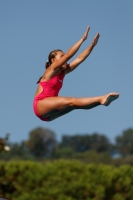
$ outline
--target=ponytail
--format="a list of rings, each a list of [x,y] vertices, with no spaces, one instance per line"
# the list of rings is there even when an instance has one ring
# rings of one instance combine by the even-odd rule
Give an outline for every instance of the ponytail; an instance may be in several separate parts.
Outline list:
[[[43,76],[42,75],[36,83],[37,84],[38,84]]]
[[[47,69],[50,65],[49,61],[48,60],[45,64],[45,68]]]

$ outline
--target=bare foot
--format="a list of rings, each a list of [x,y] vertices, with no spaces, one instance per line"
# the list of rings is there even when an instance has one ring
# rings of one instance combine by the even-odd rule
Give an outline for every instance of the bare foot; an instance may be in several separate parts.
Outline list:
[[[110,105],[111,102],[115,100],[119,97],[119,93],[112,92],[112,93],[107,94],[103,96],[101,103],[101,104],[106,106]]]

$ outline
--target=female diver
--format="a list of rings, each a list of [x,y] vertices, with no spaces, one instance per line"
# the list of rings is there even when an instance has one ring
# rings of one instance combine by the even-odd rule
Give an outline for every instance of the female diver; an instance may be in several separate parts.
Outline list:
[[[115,92],[107,94],[102,96],[92,97],[81,98],[69,97],[64,97],[58,96],[58,94],[62,86],[63,82],[63,80],[66,74],[72,71],[89,56],[91,52],[97,43],[100,36],[99,31],[96,35],[92,41],[92,43],[74,60],[70,63],[69,64],[67,63],[69,59],[73,57],[80,47],[81,45],[87,38],[90,27],[87,27],[87,29],[82,38],[75,44],[65,53],[63,51],[59,49],[51,51],[48,57],[48,61],[45,65],[46,69],[43,75],[38,81],[38,87],[34,97],[33,106],[34,111],[37,117],[44,121],[51,121],[76,109],[90,109],[95,107],[99,105],[103,105],[108,106],[111,102],[119,97],[119,93],[115,93]]]

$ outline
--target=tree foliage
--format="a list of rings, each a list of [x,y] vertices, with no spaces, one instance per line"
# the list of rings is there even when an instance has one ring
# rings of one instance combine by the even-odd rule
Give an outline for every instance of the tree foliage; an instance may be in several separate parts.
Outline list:
[[[5,137],[6,138],[1,138],[0,136],[0,152],[7,151],[11,150],[10,149],[9,145],[8,147],[7,144],[9,137],[10,134],[8,132]]]
[[[59,160],[59,161],[52,162],[45,164],[34,162],[24,161],[14,162],[14,161],[6,163],[7,162],[0,162],[0,170],[1,174],[0,179],[0,193],[7,198],[15,200],[30,200],[28,199],[37,200],[35,199],[42,200],[92,200],[105,200],[109,199],[114,200],[133,200],[133,167],[128,165],[123,166],[119,167],[113,167],[111,166],[94,164],[88,165],[82,163],[74,160],[72,161]]]
[[[123,156],[126,157],[124,156],[132,155],[133,153],[133,129],[128,129],[124,131],[123,132],[121,136],[117,136],[115,142],[116,140],[116,148],[119,153]]]
[[[17,143],[9,144],[11,149],[9,152],[3,152],[0,154],[0,158],[3,159],[5,158],[6,160],[15,159],[21,159],[19,158],[24,159],[30,159],[31,157],[29,153],[27,148],[25,147],[24,142],[20,142],[22,143]]]
[[[89,150],[93,150],[99,152],[109,151],[111,146],[111,145],[108,138],[106,136],[98,134],[99,133],[95,133],[91,135],[87,134],[81,135],[80,134],[71,136],[64,135],[62,138],[62,140],[60,144],[60,147],[70,147],[76,152],[83,152]]]
[[[30,153],[36,157],[48,157],[50,156],[52,151],[56,144],[55,133],[49,129],[39,127],[33,130],[29,133],[29,138],[26,142],[25,140],[25,145],[28,149]]]
[[[20,160],[41,160],[45,159],[54,160],[63,158],[64,159],[76,159],[86,163],[101,163],[119,166],[123,164],[128,164],[133,165],[133,129],[128,129],[123,131],[121,135],[117,136],[114,144],[110,143],[108,138],[102,134],[95,133],[91,134],[78,134],[69,136],[64,134],[61,141],[56,141],[55,133],[49,129],[39,127],[34,129],[29,133],[29,137],[27,141],[23,141],[19,143],[12,143],[6,142],[12,149],[8,152],[0,151],[0,160],[11,160],[15,159]],[[117,158],[116,155],[121,156]],[[4,143],[0,143],[3,145]]]

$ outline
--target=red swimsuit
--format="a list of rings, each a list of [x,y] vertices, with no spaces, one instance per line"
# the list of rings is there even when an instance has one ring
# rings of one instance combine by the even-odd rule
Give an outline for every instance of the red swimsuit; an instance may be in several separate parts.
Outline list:
[[[37,104],[39,100],[43,100],[44,98],[58,96],[58,94],[62,86],[64,77],[65,76],[64,72],[61,72],[61,73],[51,78],[50,80],[43,82],[39,81],[41,82],[39,83],[43,89],[41,93],[34,98],[33,104],[33,108],[36,115],[38,117],[42,120],[44,121],[48,121],[49,117],[43,118],[45,117],[43,117],[38,114],[37,105]]]

